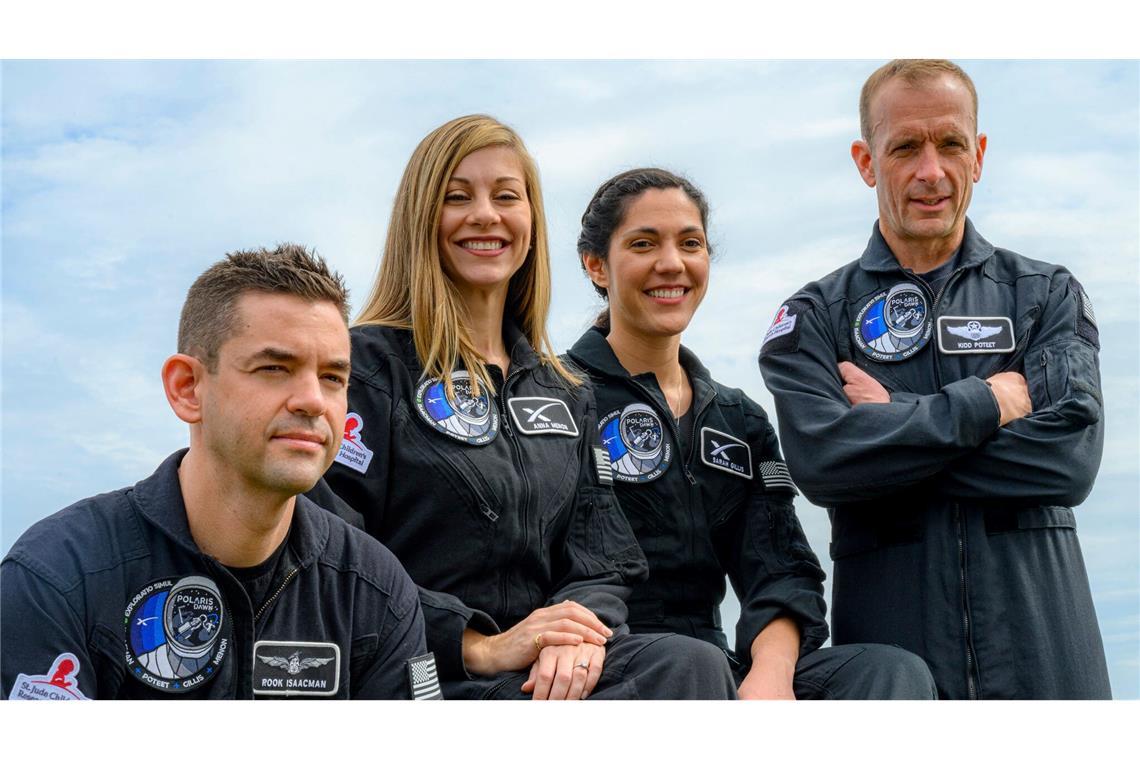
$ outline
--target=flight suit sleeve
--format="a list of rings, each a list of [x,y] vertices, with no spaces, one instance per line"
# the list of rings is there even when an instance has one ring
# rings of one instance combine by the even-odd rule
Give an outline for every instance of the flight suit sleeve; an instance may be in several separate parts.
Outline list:
[[[361,377],[354,374],[348,389],[348,419],[345,430],[360,444],[350,449],[345,445],[320,484],[307,495],[331,512],[330,497],[338,497],[362,515],[366,532],[379,539],[388,497],[392,447],[391,434],[394,402],[389,387],[375,376]],[[428,649],[435,654],[440,677],[449,680],[469,678],[462,659],[462,633],[468,626],[488,635],[499,633],[498,627],[487,613],[470,608],[451,594],[420,588],[419,593],[426,630]]]
[[[752,452],[753,479],[749,484],[747,500],[742,508],[742,523],[726,533],[727,549],[721,558],[741,605],[735,638],[738,658],[747,666],[751,663],[751,645],[758,634],[777,617],[787,617],[796,622],[801,634],[800,657],[814,650],[825,642],[829,634],[822,583],[825,576],[796,516],[793,501],[796,492],[786,475],[775,432],[762,411],[753,404],[754,409],[746,411],[749,445]]]
[[[351,697],[355,699],[406,699],[412,696],[412,680],[408,665],[409,660],[427,653],[424,617],[421,610],[417,588],[393,556],[391,562],[396,565],[392,570],[392,591],[387,600],[386,624],[378,637],[376,650],[369,666],[353,689]],[[423,689],[426,693],[435,693],[430,684],[424,684]]]
[[[57,588],[31,569],[8,557],[0,567],[0,652],[0,699],[91,699],[97,697],[99,684],[81,615]]]
[[[839,372],[837,343],[825,309],[809,298],[798,298],[787,302],[788,314],[796,320],[792,330],[762,344],[759,362],[763,378],[775,401],[780,433],[793,479],[811,501],[829,506],[877,499],[938,474],[953,461],[971,452],[998,428],[1000,414],[996,400],[983,379],[971,377],[948,384],[935,394],[894,398],[888,403],[849,404]]]
[[[577,494],[565,541],[556,543],[553,572],[556,590],[546,602],[547,606],[570,599],[592,610],[615,633],[626,632],[627,602],[632,592],[631,586],[648,576],[648,564],[613,490],[608,458],[597,445],[593,433],[598,427],[592,391],[582,386],[576,392],[587,397],[585,416],[579,421],[581,432],[579,449],[580,467]]]
[[[1082,502],[1091,491],[1102,455],[1104,435],[1103,400],[1100,386],[1099,337],[1090,302],[1081,286],[1067,272],[1056,276],[1047,302],[1024,357],[1024,370],[1033,406],[1033,413],[1008,423],[975,450],[948,467],[940,484],[949,496],[965,499],[1023,500],[1058,506],[1074,506]]]

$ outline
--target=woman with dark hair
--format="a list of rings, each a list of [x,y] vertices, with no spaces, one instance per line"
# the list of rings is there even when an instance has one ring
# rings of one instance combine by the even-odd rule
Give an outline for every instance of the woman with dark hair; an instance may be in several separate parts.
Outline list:
[[[730,675],[714,648],[695,648],[685,637],[629,636],[624,624],[629,585],[645,576],[645,560],[614,498],[608,471],[597,466],[592,430],[597,420],[591,395],[553,353],[545,330],[551,291],[546,228],[537,168],[516,132],[486,115],[455,118],[429,133],[414,151],[400,183],[375,284],[352,330],[352,371],[344,442],[317,498],[330,506],[336,501],[328,488],[363,516],[365,528],[394,552],[419,586],[428,639],[446,698],[582,698],[589,697],[726,698],[734,694]]]
[[[709,278],[708,205],[702,193],[687,180],[658,168],[626,171],[601,184],[584,213],[577,248],[583,267],[609,307],[568,354],[591,377],[597,402],[599,440],[609,459],[618,499],[649,562],[650,579],[636,588],[629,603],[629,625],[634,633],[677,632],[720,646],[733,665],[741,698],[932,698],[936,692],[924,661],[896,646],[866,645],[820,648],[828,636],[822,588],[823,573],[803,533],[792,504],[796,491],[780,453],[776,435],[763,410],[741,391],[718,384],[693,353],[681,345],[681,336],[705,295]],[[734,653],[729,653],[718,610],[726,590],[726,573],[742,603]]]

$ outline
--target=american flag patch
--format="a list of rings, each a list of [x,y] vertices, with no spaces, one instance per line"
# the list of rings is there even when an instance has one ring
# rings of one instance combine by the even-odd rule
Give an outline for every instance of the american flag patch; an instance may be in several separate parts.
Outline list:
[[[443,696],[439,684],[434,654],[430,653],[407,660],[411,695],[412,700],[442,700]]]
[[[592,447],[599,482],[605,485],[612,485],[613,481],[612,468],[611,460],[608,451],[602,447]]]
[[[791,478],[786,464],[782,461],[773,461],[763,461],[759,463],[760,472],[766,488],[771,489],[788,489],[798,494],[798,492]]]
[[[1079,288],[1082,312],[1086,320],[1091,323],[1093,327],[1097,326],[1095,315],[1091,302],[1083,288]]]

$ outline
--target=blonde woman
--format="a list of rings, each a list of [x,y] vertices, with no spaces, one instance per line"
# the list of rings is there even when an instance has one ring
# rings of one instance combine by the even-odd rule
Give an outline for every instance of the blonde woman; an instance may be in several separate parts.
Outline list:
[[[326,477],[327,486],[363,516],[366,530],[393,550],[421,589],[421,602],[445,697],[575,699],[588,697],[730,698],[734,692],[731,676],[717,648],[678,635],[631,636],[625,625],[628,585],[646,576],[645,559],[612,493],[608,463],[593,445],[596,416],[592,396],[552,352],[545,327],[551,292],[546,226],[536,166],[516,132],[488,116],[456,118],[433,131],[416,148],[401,179],[376,282],[352,331],[352,370],[345,435],[340,454]]]

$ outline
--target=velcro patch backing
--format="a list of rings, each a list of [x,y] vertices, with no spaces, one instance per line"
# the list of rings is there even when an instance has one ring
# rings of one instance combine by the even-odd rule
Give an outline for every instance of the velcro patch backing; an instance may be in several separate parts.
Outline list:
[[[1075,291],[1078,301],[1078,309],[1076,329],[1076,334],[1100,349],[1099,331],[1091,302],[1083,287],[1074,280],[1070,280],[1070,288]]]
[[[787,353],[798,350],[800,331],[798,316],[809,309],[810,305],[807,301],[799,300],[792,300],[780,305],[771,324],[768,328],[763,339],[760,352],[761,356],[773,354]]]

